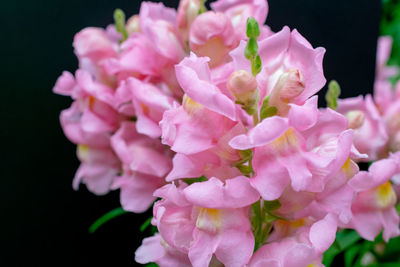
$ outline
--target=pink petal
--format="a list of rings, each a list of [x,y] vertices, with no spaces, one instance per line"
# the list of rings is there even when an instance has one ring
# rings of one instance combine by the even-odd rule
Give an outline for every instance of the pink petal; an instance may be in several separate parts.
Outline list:
[[[195,183],[186,188],[184,191],[185,196],[187,200],[197,206],[216,209],[229,208],[239,208],[251,205],[259,199],[259,193],[251,186],[248,177],[240,176],[225,181],[225,184],[218,179],[213,177],[209,181]]]
[[[220,92],[218,88],[210,82],[210,76],[206,58],[198,58],[193,52],[190,57],[183,60],[177,65],[175,66],[176,74],[179,83],[184,91],[190,98],[209,109],[225,116],[232,120],[236,120],[235,105],[231,99]]]
[[[246,135],[244,134],[234,137],[229,143],[230,146],[235,149],[245,150],[246,149],[257,147],[265,145],[271,142],[283,134],[288,128],[288,123],[286,119],[278,116],[272,116],[274,117],[267,118],[260,123],[255,127],[249,131]]]

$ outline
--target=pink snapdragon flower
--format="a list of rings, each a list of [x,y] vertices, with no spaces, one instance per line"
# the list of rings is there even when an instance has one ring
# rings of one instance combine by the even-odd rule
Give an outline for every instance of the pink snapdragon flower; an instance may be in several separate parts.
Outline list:
[[[399,70],[397,66],[387,66],[387,63],[390,57],[392,46],[393,40],[391,36],[382,36],[378,38],[377,54],[376,61],[376,80],[380,81],[382,80],[386,80],[391,77],[395,76],[398,74]]]
[[[322,254],[317,252],[312,246],[309,241],[305,238],[298,240],[295,238],[287,238],[279,241],[270,243],[260,248],[253,256],[251,260],[248,265],[250,267],[261,267],[265,266],[276,267],[296,267],[311,266],[315,267],[320,266],[324,266],[321,264],[322,258]]]
[[[308,41],[295,30],[291,32],[288,27],[284,27],[281,31],[259,41],[259,52],[262,63],[262,70],[257,76],[261,100],[270,95],[269,104],[276,107],[279,115],[286,116],[289,109],[289,103],[293,103],[299,105],[303,105],[306,100],[320,90],[324,85],[326,81],[323,74],[322,61],[325,49],[320,47],[314,49]],[[231,54],[236,70],[242,69],[250,72],[250,63],[244,56],[244,51],[246,43],[242,41],[238,48],[232,51]]]
[[[77,152],[78,157],[81,162],[80,166],[77,171],[73,183],[73,189],[78,190],[80,183],[84,183],[89,191],[98,195],[102,195],[108,193],[114,180],[117,176],[121,167],[118,159],[110,148],[93,148],[83,145],[78,145]]]
[[[269,32],[266,34],[270,34],[268,27],[264,25],[268,12],[268,5],[267,1],[263,0],[219,0],[211,3],[211,7],[214,11],[223,13],[230,19],[233,26],[235,30],[235,33],[238,39],[247,39],[246,34],[246,26],[247,18],[251,17],[255,18],[258,23],[263,30]]]
[[[85,145],[93,147],[105,147],[109,146],[109,138],[112,132],[118,128],[121,118],[117,111],[113,108],[114,102],[113,90],[110,88],[94,80],[90,74],[82,70],[77,70],[75,80],[70,73],[66,72],[59,78],[54,88],[54,92],[65,95],[69,95],[75,100],[69,109],[63,111],[60,116],[60,120],[65,134],[73,143]]]
[[[171,160],[169,155],[159,141],[137,133],[135,123],[131,122],[123,122],[121,127],[111,138],[111,144],[113,149],[123,164],[122,175],[116,179],[112,186],[113,190],[119,188],[121,191],[121,203],[125,210],[136,212],[143,212],[149,208],[156,198],[153,196],[153,192],[164,184],[164,178],[171,168]],[[150,157],[153,160],[149,161]]]
[[[79,60],[79,65],[80,69],[86,70],[94,76],[99,81],[111,87],[115,87],[115,78],[108,75],[104,67],[104,63],[108,60],[116,57],[118,49],[118,39],[114,39],[115,31],[113,31],[113,26],[109,26],[108,31],[101,28],[89,27],[84,29],[75,35],[73,44],[75,53]]]
[[[133,33],[126,41],[121,44],[121,51],[116,59],[111,59],[106,62],[106,70],[113,75],[117,75],[120,81],[132,76],[141,79],[147,78],[159,82],[163,82],[167,84],[171,92],[178,97],[182,95],[175,78],[173,66],[181,60],[185,55],[185,50],[180,41],[176,25],[176,10],[166,7],[161,3],[142,2],[139,16],[139,25],[140,31]]]
[[[395,206],[397,200],[396,195],[389,180],[398,172],[398,162],[391,158],[377,161],[372,164],[367,172],[363,171],[359,172],[354,178],[349,181],[349,185],[356,191],[356,197],[352,207],[353,217],[348,226],[354,229],[364,238],[372,241],[379,233],[383,228],[383,237],[386,242],[391,238],[400,235],[399,224],[399,216],[396,211]]]
[[[188,257],[185,253],[171,247],[165,242],[159,234],[155,234],[154,236],[144,239],[141,246],[136,250],[135,255],[135,261],[142,264],[153,262],[157,263],[161,267],[165,266],[188,267],[192,266]]]
[[[188,254],[191,264],[196,267],[202,266],[207,267],[212,259],[213,255],[223,264],[227,266],[242,266],[246,264],[252,255],[254,244],[254,239],[248,217],[248,206],[259,199],[259,195],[250,185],[246,177],[241,176],[228,180],[225,185],[217,179],[212,178],[208,181],[200,183],[195,183],[189,186],[182,183],[177,187],[171,183],[156,191],[155,195],[163,199],[154,205],[154,221],[160,232],[161,237],[169,246],[182,252]]]
[[[273,200],[279,198],[286,186],[290,184],[295,191],[304,191],[319,192],[323,191],[328,178],[336,172],[345,162],[350,155],[352,146],[353,134],[352,130],[347,130],[347,123],[345,118],[339,114],[329,109],[322,111],[317,111],[317,97],[313,97],[303,106],[297,106],[293,104],[289,112],[289,119],[276,116],[265,119],[245,135],[240,135],[230,140],[230,145],[236,149],[254,149],[253,164],[255,175],[251,180],[253,185],[260,193],[265,200]],[[275,179],[277,175],[281,179]]]
[[[198,56],[202,57],[206,56],[210,58],[210,67],[215,67],[227,61],[228,53],[238,45],[239,39],[236,38],[235,31],[230,19],[225,14],[209,11],[200,15],[193,21],[189,38],[191,50],[195,52]]]
[[[134,115],[136,116],[137,120],[136,126],[139,133],[147,135],[152,138],[157,138],[161,136],[161,131],[159,124],[165,111],[168,110],[177,105],[177,102],[160,88],[153,85],[153,84],[138,80],[138,79],[131,77],[124,81],[122,81],[120,87],[118,87],[116,94],[117,104],[121,112],[126,112],[127,108],[130,110],[134,110]]]
[[[348,127],[354,130],[354,145],[360,152],[368,155],[367,161],[370,161],[378,159],[378,155],[380,151],[386,144],[388,140],[388,136],[384,122],[375,105],[370,95],[366,95],[365,99],[361,96],[352,98],[342,99],[338,100],[338,106],[337,111],[347,117],[349,123]]]

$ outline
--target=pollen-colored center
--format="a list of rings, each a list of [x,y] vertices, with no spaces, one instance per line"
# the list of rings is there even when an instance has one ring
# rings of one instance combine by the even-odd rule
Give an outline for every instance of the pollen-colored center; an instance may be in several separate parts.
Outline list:
[[[396,202],[396,194],[393,189],[391,185],[390,181],[387,182],[379,186],[377,189],[376,197],[377,203],[380,208],[385,208],[392,207]]]
[[[196,223],[196,227],[199,229],[210,232],[214,233],[219,231],[222,225],[221,212],[220,210],[216,209],[200,208]]]

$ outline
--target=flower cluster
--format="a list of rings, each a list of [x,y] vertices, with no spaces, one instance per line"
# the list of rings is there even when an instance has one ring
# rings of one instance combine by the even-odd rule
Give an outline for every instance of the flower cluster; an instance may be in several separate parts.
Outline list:
[[[54,86],[55,93],[71,96],[74,101],[69,109],[62,111],[60,118],[65,135],[78,146],[78,156],[81,162],[73,183],[75,189],[83,182],[92,193],[104,194],[111,190],[120,189],[121,206],[127,211],[144,212],[154,203],[152,223],[159,231],[152,237],[146,238],[136,253],[136,261],[140,263],[154,262],[161,266],[321,266],[322,254],[332,245],[338,230],[346,228],[354,229],[365,239],[372,240],[383,230],[384,240],[399,235],[399,219],[395,207],[397,197],[393,185],[400,174],[400,127],[400,90],[393,92],[387,79],[395,70],[384,67],[390,48],[387,38],[380,41],[375,99],[370,96],[339,100],[333,91],[338,85],[330,87],[330,108],[318,108],[316,93],[326,84],[322,64],[325,48],[315,48],[297,31],[285,27],[275,34],[264,23],[269,9],[266,0],[219,0],[211,4],[212,10],[207,11],[202,0],[181,0],[177,12],[158,3],[143,2],[139,13],[125,21],[123,12],[115,11],[115,24],[105,28],[86,28],[76,35],[73,43],[80,67],[74,75],[65,71]],[[375,161],[367,171],[360,171],[357,162]]]

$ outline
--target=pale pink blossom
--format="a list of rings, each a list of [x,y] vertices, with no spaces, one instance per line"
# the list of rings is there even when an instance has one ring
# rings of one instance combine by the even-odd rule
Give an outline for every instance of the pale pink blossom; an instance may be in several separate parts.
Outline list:
[[[342,99],[338,100],[338,106],[337,111],[342,114],[345,115],[348,120],[348,127],[354,129],[354,144],[357,150],[368,155],[367,161],[376,160],[380,151],[386,144],[388,140],[388,136],[383,118],[380,115],[370,95],[366,95],[365,99],[361,96],[352,98]]]
[[[79,145],[77,149],[77,154],[81,164],[76,173],[73,183],[73,189],[78,190],[80,183],[84,183],[88,190],[98,195],[102,195],[108,193],[115,178],[118,174],[120,170],[120,163],[118,159],[110,148],[94,148],[82,145]]]
[[[253,254],[254,240],[248,217],[248,205],[257,199],[257,194],[254,189],[250,194],[243,191],[243,194],[235,195],[236,186],[248,180],[238,177],[230,180],[230,184],[223,185],[215,179],[202,184],[196,183],[189,186],[182,184],[178,187],[172,184],[167,185],[156,191],[155,195],[163,199],[154,205],[154,222],[157,226],[163,239],[171,247],[188,254],[191,264],[196,267],[208,266],[214,255],[222,263],[226,266],[244,266]],[[220,202],[211,201],[213,193],[222,196],[233,197],[235,201],[226,203],[224,198],[219,198]],[[194,185],[202,188],[192,189]],[[191,199],[196,200],[194,204]],[[248,190],[252,189],[247,185]],[[196,196],[191,196],[195,192]]]
[[[395,208],[397,198],[395,193],[389,180],[398,172],[397,161],[390,158],[377,161],[372,164],[367,172],[363,171],[359,172],[356,176],[349,181],[349,185],[356,191],[356,197],[352,207],[353,218],[347,227],[354,229],[364,238],[371,241],[383,230],[383,238],[387,241],[391,238],[400,235],[399,224],[399,217]]]
[[[233,26],[229,18],[222,13],[209,11],[198,16],[193,22],[190,31],[189,41],[191,50],[196,53],[200,57],[204,57],[206,56],[210,58],[210,67],[218,66],[228,60],[228,53],[238,45],[239,39],[236,38]]]
[[[191,267],[192,265],[187,255],[188,254],[183,253],[178,250],[171,248],[162,238],[159,233],[152,237],[146,238],[142,241],[142,245],[136,250],[135,255],[135,261],[142,264],[153,262],[157,263],[161,267],[168,267],[172,266],[181,267]]]
[[[161,130],[159,124],[165,111],[168,110],[177,105],[176,101],[170,96],[166,94],[159,88],[150,83],[144,82],[132,77],[131,77],[121,83],[116,92],[117,104],[121,112],[126,112],[127,105],[131,105],[130,109],[135,111],[135,115],[137,119],[136,126],[139,133],[147,135],[152,138],[157,138],[161,136]]]
[[[261,28],[263,24],[264,24],[268,13],[268,5],[267,1],[263,0],[219,0],[211,3],[211,8],[215,11],[224,13],[230,19],[235,30],[235,33],[238,39],[247,39],[246,34],[246,23],[248,17],[252,17],[256,19]]]
[[[273,200],[278,198],[289,183],[295,191],[303,191],[322,192],[329,176],[335,173],[345,162],[350,155],[352,146],[353,134],[352,130],[347,130],[347,121],[343,116],[329,109],[321,111],[317,111],[317,96],[310,98],[302,107],[292,104],[287,118],[275,116],[265,119],[245,135],[238,135],[229,142],[234,149],[254,149],[253,164],[255,175],[251,180],[253,185],[265,200]]]
[[[278,114],[285,116],[289,108],[288,103],[293,103],[299,105],[303,105],[306,100],[320,90],[324,85],[326,81],[323,74],[322,61],[326,49],[319,47],[314,49],[308,41],[296,30],[292,31],[286,26],[279,32],[259,41],[259,52],[262,63],[262,71],[257,75],[257,79],[260,91],[261,101],[266,96],[270,96],[269,104],[278,108]],[[242,69],[250,72],[250,63],[244,56],[244,50],[246,45],[246,41],[241,41],[240,45],[230,53],[233,59],[236,70]]]

